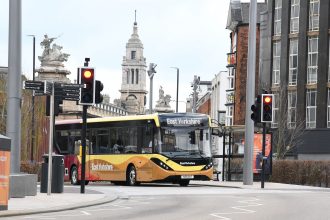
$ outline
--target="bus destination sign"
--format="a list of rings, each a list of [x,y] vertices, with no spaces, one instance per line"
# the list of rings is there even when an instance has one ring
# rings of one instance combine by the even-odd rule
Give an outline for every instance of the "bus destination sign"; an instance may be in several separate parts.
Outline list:
[[[159,116],[160,120],[161,126],[170,127],[188,127],[203,126],[207,126],[208,124],[208,117],[203,117],[198,115],[194,115],[194,116],[189,115],[189,117],[181,116],[182,117],[175,116],[171,117],[171,114],[168,114],[166,117],[162,115]]]

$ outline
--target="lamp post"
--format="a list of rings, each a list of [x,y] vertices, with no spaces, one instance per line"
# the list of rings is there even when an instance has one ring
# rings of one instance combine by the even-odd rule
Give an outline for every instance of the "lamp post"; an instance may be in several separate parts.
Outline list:
[[[176,113],[178,113],[178,100],[179,86],[179,68],[175,67],[170,67],[176,69],[177,71],[177,84],[176,99]]]
[[[155,69],[157,65],[158,64],[150,63],[149,66],[149,68],[147,72],[150,79],[150,85],[149,102],[149,112],[151,115],[152,111],[152,105],[153,89],[153,77],[156,72]]]
[[[35,100],[34,97],[34,93],[32,96],[32,117],[31,128],[32,126],[31,133],[31,145],[30,160],[33,161],[34,159],[34,147],[35,131],[34,127],[35,122],[34,109]],[[35,81],[35,35],[29,35],[27,36],[33,37],[33,81]]]

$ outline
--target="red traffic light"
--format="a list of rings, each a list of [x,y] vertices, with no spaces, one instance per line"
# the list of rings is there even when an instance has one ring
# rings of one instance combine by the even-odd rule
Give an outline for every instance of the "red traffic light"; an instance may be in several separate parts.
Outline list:
[[[272,96],[264,96],[263,99],[263,103],[268,104],[272,102]]]
[[[93,71],[95,70],[91,69],[83,69],[82,71],[84,72],[82,74],[85,79],[91,79],[93,76]]]
[[[262,94],[262,100],[261,117],[261,122],[273,122],[273,94]]]
[[[84,105],[93,105],[95,102],[95,74],[94,76],[95,71],[94,68],[90,67],[84,67],[78,69],[78,75],[79,79],[78,84],[82,84],[84,86],[80,91],[80,99],[79,104]]]

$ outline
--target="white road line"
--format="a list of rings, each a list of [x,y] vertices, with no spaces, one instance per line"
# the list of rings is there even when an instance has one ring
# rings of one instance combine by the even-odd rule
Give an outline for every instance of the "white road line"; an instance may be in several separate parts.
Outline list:
[[[87,215],[92,215],[86,211],[80,211],[84,214]]]
[[[46,219],[44,220],[53,219],[57,219],[53,217],[42,216],[38,217],[40,216],[31,216],[33,217],[30,216],[28,217],[24,217],[24,219]]]
[[[57,215],[55,214],[51,216],[47,215],[43,215],[37,216],[37,215],[25,217],[23,218],[27,219],[46,219],[44,220],[55,219],[65,217],[75,217],[82,216],[91,215],[91,214],[85,211],[80,211],[80,213],[74,214],[63,214]]]
[[[224,215],[243,214],[249,214],[254,213],[257,211],[253,210],[247,208],[252,207],[262,206],[263,204],[255,202],[259,200],[260,199],[254,198],[246,200],[238,201],[239,203],[243,203],[247,205],[235,206],[231,207],[232,209],[239,210],[234,212],[229,212],[213,213],[209,215],[225,220],[229,220],[231,219],[223,216]]]

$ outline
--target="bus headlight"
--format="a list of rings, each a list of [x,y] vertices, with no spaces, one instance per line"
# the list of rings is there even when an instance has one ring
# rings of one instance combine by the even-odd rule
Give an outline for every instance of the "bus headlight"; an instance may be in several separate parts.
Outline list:
[[[157,158],[151,158],[151,162],[152,161],[160,167],[166,170],[174,170],[166,164],[164,162]]]
[[[213,163],[211,162],[204,167],[203,168],[202,170],[207,170],[213,167]]]

